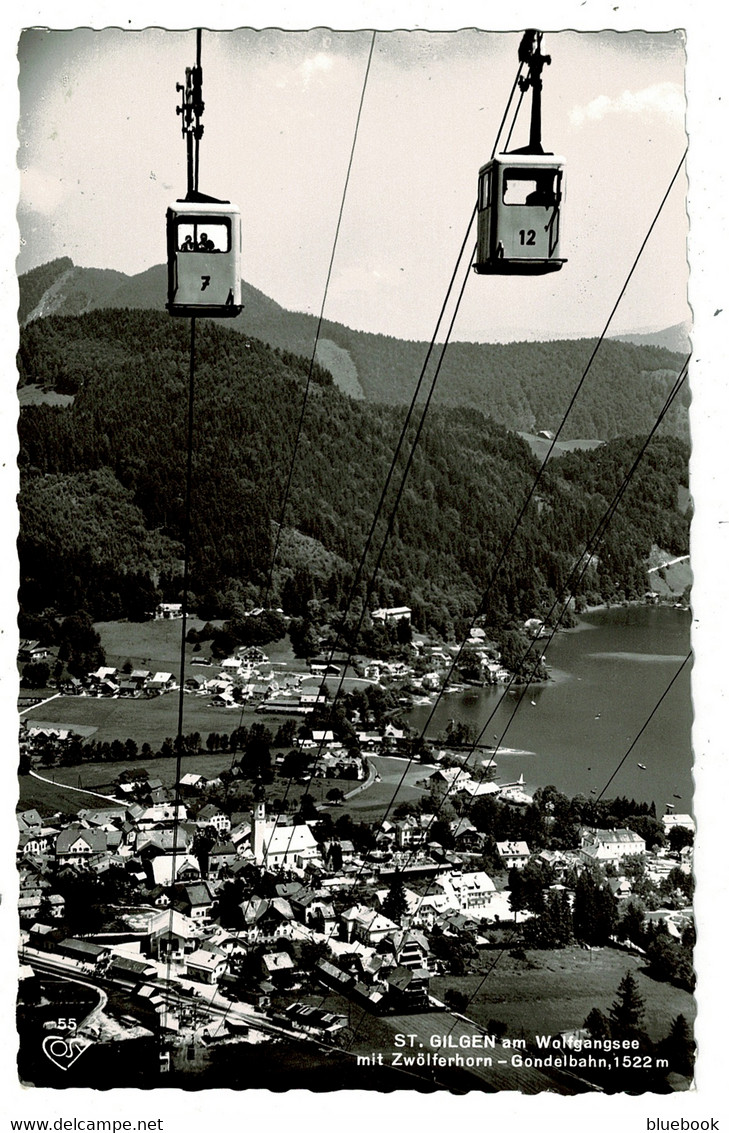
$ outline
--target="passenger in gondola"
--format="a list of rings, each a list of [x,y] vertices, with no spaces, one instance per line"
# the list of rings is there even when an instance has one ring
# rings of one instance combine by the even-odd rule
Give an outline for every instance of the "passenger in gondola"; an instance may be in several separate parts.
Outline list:
[[[194,243],[190,234],[188,234],[185,238],[181,245],[180,250],[183,251],[193,251],[195,247]]]
[[[552,207],[555,203],[555,199],[553,187],[553,174],[547,176],[537,177],[535,187],[533,191],[526,196],[525,203],[528,205],[541,205],[545,207]]]

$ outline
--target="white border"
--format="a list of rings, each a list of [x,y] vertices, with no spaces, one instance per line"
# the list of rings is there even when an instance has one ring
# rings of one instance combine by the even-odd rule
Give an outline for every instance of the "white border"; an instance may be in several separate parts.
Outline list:
[[[0,826],[0,863],[13,862],[15,829],[12,819],[15,717],[14,661],[16,636],[12,606],[17,577],[13,556],[16,481],[15,468],[14,350],[17,341],[16,226],[17,39],[22,27],[238,27],[424,28],[442,30],[474,26],[496,31],[536,25],[544,29],[687,30],[691,297],[694,319],[692,486],[697,505],[691,541],[696,580],[694,595],[696,805],[699,823],[696,869],[698,878],[699,1070],[696,1090],[686,1094],[569,1098],[471,1094],[467,1096],[356,1093],[268,1095],[248,1092],[28,1091],[18,1085],[15,1064],[16,1035],[13,1025],[17,880],[3,868],[0,940],[4,974],[0,1004],[5,1022],[0,1058],[0,1111],[8,1117],[164,1117],[166,1131],[186,1131],[220,1122],[237,1126],[251,1121],[314,1131],[345,1125],[356,1129],[403,1124],[424,1131],[443,1128],[454,1121],[472,1121],[474,1130],[494,1125],[514,1133],[534,1129],[647,1129],[647,1119],[727,1122],[723,1031],[727,985],[723,922],[727,849],[723,836],[727,778],[722,723],[726,701],[724,583],[729,555],[729,505],[723,506],[729,481],[723,331],[729,310],[723,264],[727,233],[727,203],[721,180],[726,166],[726,15],[713,0],[656,3],[646,0],[617,4],[601,2],[480,4],[463,3],[357,2],[347,4],[258,2],[245,5],[209,0],[203,5],[75,2],[23,4],[3,13],[2,64],[5,223],[0,227],[0,297],[6,350],[0,475],[6,548],[2,569],[5,617],[0,625],[0,703],[3,730],[6,812]]]

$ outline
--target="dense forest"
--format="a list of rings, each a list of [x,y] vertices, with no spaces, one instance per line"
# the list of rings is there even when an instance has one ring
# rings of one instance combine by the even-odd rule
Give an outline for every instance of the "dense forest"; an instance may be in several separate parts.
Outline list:
[[[75,316],[52,316],[32,321],[22,329],[18,357],[20,381],[74,394],[70,406],[24,405],[19,420],[21,608],[28,613],[88,611],[94,618],[139,617],[160,597],[172,598],[179,592],[186,459],[189,326],[154,311],[106,309]],[[403,407],[350,400],[335,387],[328,371],[314,366],[273,578],[270,574],[276,531],[294,451],[309,367],[308,360],[205,320],[198,325],[195,380],[191,581],[196,603],[208,615],[232,616],[264,599],[296,614],[317,601],[337,610],[345,604],[403,426]],[[436,406],[428,414],[403,488],[401,479],[409,447],[404,446],[358,588],[371,606],[408,604],[418,628],[450,635],[454,621],[480,609],[494,626],[546,609],[566,582],[642,443],[641,437],[613,439],[597,448],[552,460],[524,513],[510,551],[502,555],[516,518],[525,504],[539,467],[526,444],[503,425],[472,408]],[[678,508],[678,486],[687,484],[688,447],[676,436],[655,437],[579,587],[588,598],[638,596],[647,588],[644,561],[653,544],[679,555],[688,550],[688,518]],[[367,590],[384,543],[375,585]]]
[[[434,393],[434,404],[474,407],[510,429],[531,433],[557,429],[593,353],[596,340],[577,340],[499,344],[453,342],[449,345]],[[686,357],[658,346],[606,339],[599,348],[579,398],[564,422],[561,439],[606,439],[649,431]],[[114,307],[162,311],[166,289],[166,269],[162,264],[132,278],[117,272],[77,268],[66,258],[36,268],[20,278],[20,322],[52,314],[78,314],[101,308]],[[366,401],[399,405],[409,403],[427,355],[427,344],[357,331],[324,319],[319,330],[319,355],[348,389],[353,379]],[[261,292],[243,282],[244,312],[229,324],[230,329],[309,359],[314,346],[319,321],[312,315],[287,311]],[[688,392],[668,413],[664,428],[671,434],[688,439]],[[429,376],[424,384],[423,397],[429,385]]]

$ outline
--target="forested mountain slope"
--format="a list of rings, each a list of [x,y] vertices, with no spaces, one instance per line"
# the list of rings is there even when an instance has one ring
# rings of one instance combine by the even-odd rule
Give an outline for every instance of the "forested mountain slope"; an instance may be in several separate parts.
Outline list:
[[[30,405],[20,415],[21,604],[27,609],[88,610],[96,617],[136,616],[162,590],[168,598],[179,589],[179,560],[184,508],[189,326],[154,311],[107,309],[70,317],[53,316],[32,322],[21,331],[19,379],[75,392],[70,406]],[[418,625],[447,632],[454,619],[483,605],[493,622],[534,613],[562,586],[637,451],[638,439],[622,439],[551,462],[521,521],[511,550],[501,564],[502,551],[539,468],[523,440],[474,409],[439,405],[428,414],[397,509],[395,503],[407,447],[393,479],[363,578],[369,579],[389,521],[391,529],[370,604],[410,605]],[[198,600],[210,612],[241,602],[254,602],[267,592],[275,533],[294,450],[309,362],[210,321],[200,321],[197,334],[192,515],[192,586]],[[337,605],[343,602],[364,546],[405,418],[401,407],[355,401],[338,391],[327,372],[316,367],[297,452],[271,600],[286,604],[295,591]],[[654,543],[680,555],[688,549],[688,524],[678,507],[678,486],[687,484],[687,448],[667,435],[654,441],[581,588],[595,595],[641,594],[646,587],[643,561]]]

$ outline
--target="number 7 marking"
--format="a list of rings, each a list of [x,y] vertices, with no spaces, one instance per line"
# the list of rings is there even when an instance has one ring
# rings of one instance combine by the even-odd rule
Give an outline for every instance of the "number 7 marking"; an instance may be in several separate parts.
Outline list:
[[[203,280],[201,290],[205,291],[204,290],[209,286],[211,276],[207,275],[205,276],[201,276],[202,282]]]

